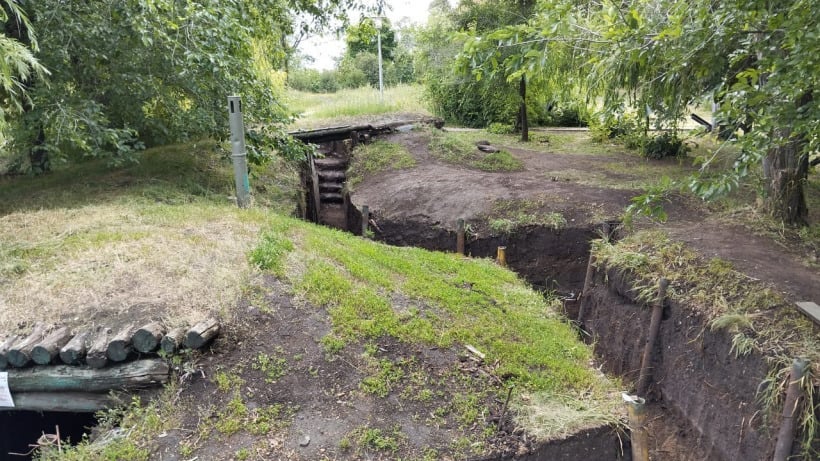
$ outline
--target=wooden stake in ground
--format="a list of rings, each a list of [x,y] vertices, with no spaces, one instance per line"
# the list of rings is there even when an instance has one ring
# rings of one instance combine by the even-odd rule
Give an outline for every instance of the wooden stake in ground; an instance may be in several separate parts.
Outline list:
[[[20,368],[24,367],[31,362],[31,354],[34,347],[36,345],[42,340],[46,332],[45,326],[40,323],[36,323],[32,332],[32,333],[11,347],[7,355],[8,363],[12,366]]]
[[[59,353],[62,362],[68,365],[77,365],[85,357],[91,332],[89,331],[83,331],[73,337],[66,345],[62,347]]]
[[[144,353],[149,353],[154,351],[158,348],[163,337],[166,331],[165,327],[158,322],[153,322],[138,329],[134,334],[132,340],[133,347],[139,352]]]
[[[47,365],[55,361],[61,349],[72,337],[72,335],[67,327],[61,327],[51,333],[33,348],[31,356],[33,361],[39,365]]]
[[[202,347],[218,335],[220,326],[215,319],[211,318],[197,324],[187,332],[184,343],[186,347],[193,349],[197,349]]]
[[[169,355],[175,354],[182,346],[185,338],[186,328],[179,327],[171,330],[161,339],[161,350],[165,353]]]

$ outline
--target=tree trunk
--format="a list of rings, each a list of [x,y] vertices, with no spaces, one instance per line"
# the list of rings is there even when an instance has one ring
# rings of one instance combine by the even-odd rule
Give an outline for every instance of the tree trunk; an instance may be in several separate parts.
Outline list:
[[[804,139],[790,139],[791,130],[787,128],[773,130],[772,138],[782,140],[782,144],[769,150],[763,161],[764,173],[767,190],[767,207],[772,216],[788,224],[804,226],[808,224],[808,209],[803,187],[806,183],[809,163],[807,155],[801,155],[805,143]]]
[[[803,152],[806,146],[806,140],[801,136],[792,136],[791,128],[786,127],[773,130],[771,139],[779,140],[775,147],[771,148],[763,160],[763,167],[767,190],[767,207],[772,216],[789,225],[808,226],[808,209],[804,189],[808,177],[809,163],[808,153]],[[796,107],[800,108],[809,104],[813,101],[813,95],[810,91],[803,94],[796,102]]]
[[[521,130],[521,142],[529,142],[529,130],[527,114],[526,97],[526,79],[523,75],[520,80],[519,89],[520,100],[519,115],[519,119]]]

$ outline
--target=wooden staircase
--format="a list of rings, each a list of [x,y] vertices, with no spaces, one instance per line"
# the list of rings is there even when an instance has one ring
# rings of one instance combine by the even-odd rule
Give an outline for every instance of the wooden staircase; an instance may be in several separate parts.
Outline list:
[[[318,181],[318,199],[313,203],[318,203],[318,223],[341,229],[347,231],[347,212],[346,203],[347,199],[344,189],[346,178],[345,172],[348,166],[348,159],[332,152],[327,157],[313,160]]]

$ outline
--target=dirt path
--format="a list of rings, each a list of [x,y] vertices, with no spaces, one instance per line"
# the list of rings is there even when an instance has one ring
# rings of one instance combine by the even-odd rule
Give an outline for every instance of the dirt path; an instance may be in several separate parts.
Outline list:
[[[613,188],[590,185],[591,180],[603,184],[622,184],[626,181],[642,179],[640,168],[647,161],[619,152],[590,155],[549,153],[513,148],[507,149],[525,163],[524,171],[509,173],[490,173],[442,163],[431,156],[423,133],[414,132],[393,135],[389,140],[403,143],[416,158],[418,167],[378,174],[366,179],[351,195],[355,206],[367,204],[374,213],[392,220],[406,219],[453,231],[457,218],[463,218],[468,222],[484,222],[493,209],[493,204],[500,200],[537,200],[545,210],[562,213],[566,218],[568,227],[599,223],[619,216],[636,192],[619,186]],[[668,205],[670,220],[663,225],[653,225],[669,232],[672,237],[685,242],[707,257],[719,257],[729,261],[748,276],[773,284],[791,299],[820,302],[820,271],[804,262],[807,257],[768,238],[754,235],[737,225],[726,225],[716,216],[711,216],[700,206],[679,198]]]

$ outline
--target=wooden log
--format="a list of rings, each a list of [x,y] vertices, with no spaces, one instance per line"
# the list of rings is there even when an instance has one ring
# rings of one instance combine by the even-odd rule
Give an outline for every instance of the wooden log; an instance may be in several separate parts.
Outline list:
[[[14,343],[18,341],[19,337],[17,335],[13,335],[0,342],[0,370],[6,369],[9,366],[7,356],[9,350]]]
[[[197,349],[202,347],[218,335],[220,326],[214,318],[210,318],[197,324],[187,331],[184,343],[186,347],[193,349]]]
[[[91,332],[89,331],[84,331],[74,336],[65,346],[60,349],[59,355],[62,362],[68,365],[78,365],[84,357],[85,357]]]
[[[132,338],[133,348],[142,353],[150,353],[155,351],[159,346],[162,338],[166,331],[166,328],[158,322],[152,322],[138,329],[134,334]]]
[[[68,392],[16,392],[13,397],[15,408],[5,408],[4,410],[44,411],[53,412],[76,412],[91,413],[106,409],[117,404],[119,400],[106,393]]]
[[[24,367],[31,362],[31,353],[35,345],[36,345],[44,338],[46,331],[45,326],[40,323],[36,323],[32,331],[28,336],[14,344],[9,350],[7,355],[8,363],[12,366],[20,368]]]
[[[182,347],[186,332],[186,328],[179,327],[171,330],[161,339],[161,350],[168,355],[174,354]]]
[[[116,364],[104,369],[94,369],[62,365],[43,367],[37,367],[21,370],[13,370],[8,372],[8,385],[13,394],[17,392],[108,392],[112,390],[131,390],[162,385],[168,381],[170,368],[163,359],[144,359],[132,362]]]
[[[86,358],[86,363],[93,368],[104,368],[108,362],[107,352],[108,342],[108,337],[110,333],[110,329],[104,328],[97,332],[97,337],[92,339],[91,344],[87,351]]]
[[[133,350],[132,343],[132,339],[135,328],[135,324],[128,324],[112,337],[107,346],[107,357],[114,362],[123,362]]]
[[[72,334],[67,327],[61,327],[51,333],[35,346],[32,350],[31,357],[34,362],[39,365],[47,365],[53,362],[57,357],[61,348],[72,338]]]

